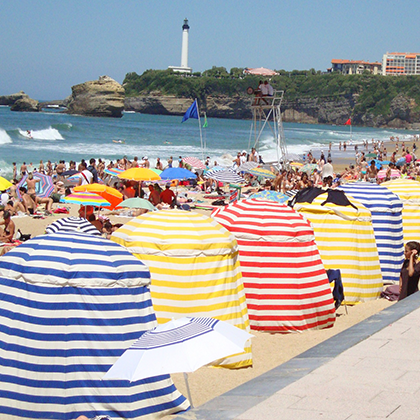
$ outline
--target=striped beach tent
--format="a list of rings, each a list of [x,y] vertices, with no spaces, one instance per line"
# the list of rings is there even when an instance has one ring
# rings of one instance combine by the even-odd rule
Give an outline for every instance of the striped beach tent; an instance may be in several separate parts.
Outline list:
[[[187,409],[189,405],[185,398],[177,391],[168,374],[135,382],[101,379],[127,348],[143,334],[157,325],[149,292],[150,274],[146,266],[117,244],[102,238],[80,233],[59,232],[36,237],[15,248],[0,259],[0,384],[0,419],[46,419],[73,420],[82,414],[90,418],[100,415],[121,419],[151,419]]]
[[[214,211],[212,216],[236,237],[239,248],[239,254],[251,327],[252,329],[273,332],[287,332],[326,328],[333,326],[335,319],[335,310],[330,285],[315,242],[314,232],[309,222],[301,215],[291,208],[277,202],[259,199],[246,199]]]
[[[383,279],[385,283],[393,283],[398,282],[401,268],[404,258],[403,232],[402,215],[403,203],[398,197],[388,189],[378,184],[365,182],[356,182],[345,184],[339,188],[362,203],[371,213],[372,217],[372,221],[379,257]]]
[[[98,236],[101,236],[101,232],[91,223],[84,218],[70,216],[56,220],[48,226],[46,228],[46,233],[55,233],[61,231],[72,232],[87,233]]]
[[[420,182],[408,179],[396,179],[381,184],[399,197],[403,203],[402,218],[403,216],[403,230],[404,242],[413,241],[420,241]]]
[[[163,210],[145,214],[133,219],[112,234],[111,239],[124,246],[149,267],[151,275],[151,295],[158,322],[162,323],[185,316],[211,317],[228,322],[237,327],[249,331],[249,322],[242,276],[239,263],[237,242],[233,236],[213,219],[202,214],[177,210]],[[251,347],[249,343],[244,353],[223,359],[218,365],[229,368],[245,367],[252,365]]]
[[[293,208],[305,216],[312,224],[315,234],[315,238],[325,269],[340,269],[344,288],[345,302],[350,303],[372,300],[379,298],[383,286],[383,282],[377,247],[373,230],[371,213],[364,205],[352,197],[347,195],[342,191],[329,189],[324,191],[310,202],[300,202],[299,195],[295,195],[296,202]],[[348,205],[334,203],[334,196],[340,196]]]

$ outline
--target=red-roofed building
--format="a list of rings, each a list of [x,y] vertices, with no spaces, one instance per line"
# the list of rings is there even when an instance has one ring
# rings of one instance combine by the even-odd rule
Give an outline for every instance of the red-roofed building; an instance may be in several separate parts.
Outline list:
[[[382,72],[383,75],[420,75],[420,53],[400,53],[396,52],[388,53],[388,52],[383,55]]]
[[[361,74],[366,71],[367,71],[373,74],[380,74],[382,69],[382,64],[379,62],[373,62],[373,63],[365,61],[359,60],[352,60],[332,59],[331,63],[332,65],[332,72],[339,72],[343,74]]]

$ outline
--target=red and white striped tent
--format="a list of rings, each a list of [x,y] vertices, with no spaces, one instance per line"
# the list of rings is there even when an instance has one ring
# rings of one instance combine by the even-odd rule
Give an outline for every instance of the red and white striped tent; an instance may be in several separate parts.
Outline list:
[[[326,328],[333,326],[335,319],[335,310],[330,285],[315,242],[314,232],[309,222],[301,215],[285,205],[272,201],[253,199],[246,199],[214,211],[212,216],[235,236],[239,246],[239,257],[241,266],[251,329],[275,332],[287,332]]]

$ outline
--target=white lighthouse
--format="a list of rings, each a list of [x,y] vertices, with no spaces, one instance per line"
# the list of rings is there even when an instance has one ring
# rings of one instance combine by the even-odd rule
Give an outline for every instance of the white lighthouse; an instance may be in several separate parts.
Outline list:
[[[181,62],[181,66],[171,66],[167,67],[169,68],[176,72],[187,73],[191,74],[192,72],[192,68],[188,66],[188,45],[189,29],[188,20],[189,19],[185,18],[184,23],[182,27],[183,31],[182,36],[182,41]]]

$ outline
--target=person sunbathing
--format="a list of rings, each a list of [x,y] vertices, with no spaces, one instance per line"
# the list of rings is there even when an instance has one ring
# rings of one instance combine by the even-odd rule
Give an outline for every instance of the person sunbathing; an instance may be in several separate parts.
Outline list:
[[[11,216],[10,212],[6,211],[4,211],[3,215],[3,219],[4,219],[0,224],[0,225],[4,225],[4,229],[3,230],[0,234],[0,242],[6,243],[10,243],[13,241],[13,237],[15,233],[15,225],[11,218]]]

